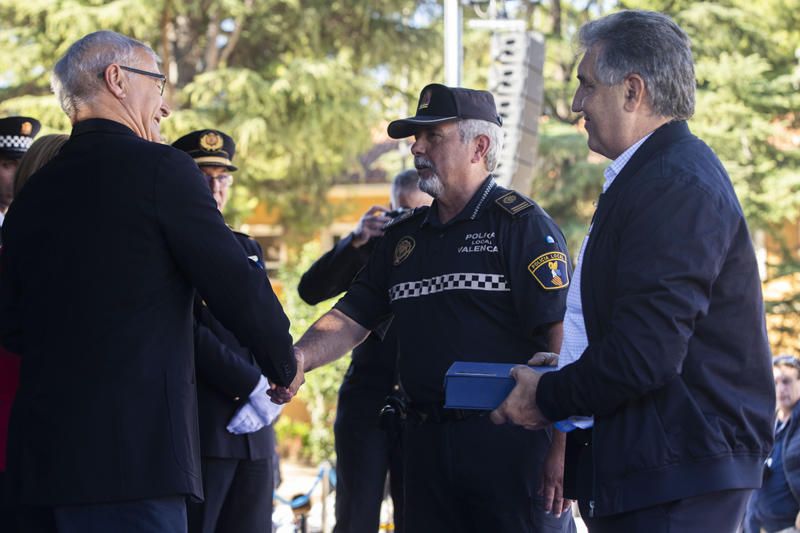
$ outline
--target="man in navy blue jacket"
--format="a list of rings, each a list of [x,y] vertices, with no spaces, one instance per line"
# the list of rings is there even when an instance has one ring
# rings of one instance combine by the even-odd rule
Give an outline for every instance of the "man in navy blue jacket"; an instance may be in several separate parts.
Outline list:
[[[695,76],[688,37],[670,18],[654,12],[625,11],[585,24],[579,35],[585,54],[578,68],[579,84],[572,109],[584,115],[590,149],[614,160],[605,173],[606,183],[569,289],[561,364],[572,362],[560,371],[542,375],[520,366],[513,373],[518,386],[492,416],[496,422],[510,421],[532,429],[575,415],[595,417],[592,429],[569,434],[567,480],[591,532],[734,531],[739,524],[749,492],[761,484],[762,465],[772,444],[772,420],[775,404],[758,269],[746,222],[728,175],[710,148],[690,133],[686,121],[694,112]]]

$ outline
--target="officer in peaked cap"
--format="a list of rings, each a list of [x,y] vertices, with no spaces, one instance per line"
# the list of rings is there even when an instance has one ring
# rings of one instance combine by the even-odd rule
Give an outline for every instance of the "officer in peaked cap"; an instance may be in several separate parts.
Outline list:
[[[185,135],[174,142],[172,146],[188,153],[195,161],[206,176],[213,195],[219,208],[221,212],[227,202],[233,178],[229,173],[238,169],[232,162],[236,148],[234,140],[228,135],[218,130],[206,129],[194,131]]]
[[[27,151],[41,127],[40,122],[34,118],[21,116],[13,116],[0,119],[0,215],[4,215],[13,199],[13,180],[19,161]],[[0,218],[0,225],[2,225],[2,218]]]
[[[188,504],[189,533],[255,533],[271,530],[273,471],[274,432],[270,424],[270,414],[259,410],[264,407],[266,381],[249,350],[240,344],[233,334],[221,325],[199,298],[195,305],[195,354],[197,370],[197,389],[203,477],[205,502]],[[238,169],[232,162],[235,152],[235,142],[230,136],[218,130],[204,129],[191,132],[172,143],[174,147],[186,152],[194,159],[207,179],[218,208],[221,213],[228,199],[232,180],[231,172]],[[254,267],[263,269],[263,253],[259,244],[244,233],[233,232]],[[254,414],[255,426],[238,426],[231,420],[244,406]]]

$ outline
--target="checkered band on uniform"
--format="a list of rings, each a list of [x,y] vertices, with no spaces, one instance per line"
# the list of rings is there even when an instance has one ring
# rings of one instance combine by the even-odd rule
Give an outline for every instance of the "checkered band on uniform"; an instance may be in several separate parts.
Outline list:
[[[457,289],[488,291],[511,291],[503,274],[464,273],[453,273],[415,281],[405,282],[394,285],[389,290],[390,301],[423,296]]]
[[[26,152],[33,142],[33,138],[28,136],[14,135],[5,135],[0,137],[0,149],[4,149],[10,151]]]

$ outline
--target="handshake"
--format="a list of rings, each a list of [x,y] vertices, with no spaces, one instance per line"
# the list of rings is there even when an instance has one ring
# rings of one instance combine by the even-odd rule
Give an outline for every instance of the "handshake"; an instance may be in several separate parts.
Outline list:
[[[297,360],[297,371],[294,379],[289,387],[281,387],[270,383],[265,377],[261,376],[259,382],[249,396],[249,401],[236,412],[228,424],[226,428],[230,433],[240,435],[254,432],[272,423],[278,416],[282,410],[284,404],[288,402],[297,392],[304,381],[304,359],[302,353],[296,347],[293,352]]]

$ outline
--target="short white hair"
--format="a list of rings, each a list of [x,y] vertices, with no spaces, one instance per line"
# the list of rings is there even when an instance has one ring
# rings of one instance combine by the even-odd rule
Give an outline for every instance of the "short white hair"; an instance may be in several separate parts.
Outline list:
[[[459,134],[462,143],[466,143],[474,139],[480,135],[486,135],[490,140],[490,146],[485,158],[486,167],[489,172],[493,172],[497,165],[498,159],[502,150],[503,142],[503,132],[501,127],[494,123],[478,119],[465,119],[458,121]]]
[[[140,41],[112,31],[102,30],[87,35],[72,44],[55,65],[51,79],[51,87],[65,113],[72,119],[76,117],[78,108],[88,103],[105,86],[101,73],[112,63],[131,66],[138,64],[137,52],[142,50],[154,57],[158,62],[158,57],[152,49]]]

